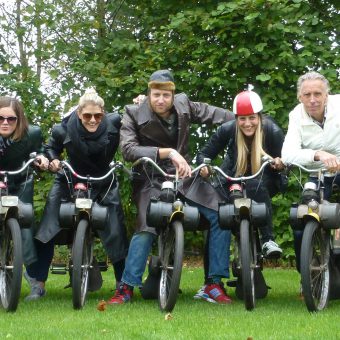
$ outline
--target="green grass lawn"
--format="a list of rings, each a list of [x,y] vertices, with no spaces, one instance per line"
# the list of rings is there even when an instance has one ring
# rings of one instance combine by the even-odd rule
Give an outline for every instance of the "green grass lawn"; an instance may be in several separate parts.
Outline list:
[[[165,320],[165,314],[159,311],[157,301],[144,301],[137,290],[132,303],[123,306],[109,307],[103,312],[97,311],[97,303],[102,299],[107,299],[112,295],[113,277],[112,270],[104,273],[104,285],[99,292],[89,294],[85,307],[79,311],[72,310],[71,289],[64,290],[63,286],[67,283],[67,275],[50,275],[47,287],[48,292],[46,297],[38,301],[27,303],[23,299],[28,292],[27,283],[23,282],[22,296],[18,309],[15,313],[0,312],[0,339],[147,339],[274,339],[340,339],[340,301],[331,301],[327,309],[315,314],[308,313],[303,301],[298,298],[299,284],[299,276],[294,270],[284,269],[265,269],[264,273],[268,285],[272,287],[265,299],[257,301],[255,310],[251,312],[245,310],[243,302],[235,297],[233,288],[228,289],[229,294],[235,299],[231,305],[219,305],[194,300],[193,296],[201,284],[203,273],[201,269],[187,267],[183,272],[181,286],[183,293],[179,295],[171,320]]]

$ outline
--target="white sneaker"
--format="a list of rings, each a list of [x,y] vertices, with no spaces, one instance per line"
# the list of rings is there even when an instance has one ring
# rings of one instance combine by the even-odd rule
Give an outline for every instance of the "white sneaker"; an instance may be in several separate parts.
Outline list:
[[[282,253],[282,249],[278,246],[278,244],[271,240],[267,242],[265,242],[262,246],[262,252],[265,258],[269,258],[270,259],[275,258],[279,258],[280,257]]]
[[[205,301],[213,303],[216,303],[216,301],[210,298],[208,294],[206,293],[205,292],[206,285],[203,285],[197,292],[194,296],[193,298],[198,300],[199,299],[205,300]]]
[[[26,296],[24,300],[26,301],[30,301],[39,299],[45,296],[46,294],[46,290],[40,286],[40,284],[35,278],[31,278],[26,271],[25,273],[24,271],[24,277],[29,284],[31,289],[30,294],[27,296]]]

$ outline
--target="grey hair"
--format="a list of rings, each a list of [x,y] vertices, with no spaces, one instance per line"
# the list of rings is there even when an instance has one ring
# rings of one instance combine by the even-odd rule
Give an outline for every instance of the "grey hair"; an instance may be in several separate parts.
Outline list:
[[[321,80],[324,84],[326,88],[327,94],[330,92],[330,88],[329,81],[321,74],[315,71],[310,71],[312,72],[308,72],[299,77],[297,83],[297,97],[299,98],[300,93],[301,91],[302,83],[307,80]]]
[[[80,97],[78,105],[78,110],[82,110],[83,107],[90,103],[96,105],[100,106],[103,110],[104,108],[104,100],[99,96],[94,88],[90,88],[85,91],[84,95]]]

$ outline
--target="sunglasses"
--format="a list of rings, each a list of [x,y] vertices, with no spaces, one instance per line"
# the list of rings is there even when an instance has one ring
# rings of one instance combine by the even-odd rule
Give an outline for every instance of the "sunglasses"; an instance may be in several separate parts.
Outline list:
[[[101,121],[103,117],[103,113],[97,113],[93,114],[89,113],[82,113],[82,118],[86,121],[88,122],[89,121],[94,117],[95,121],[97,122]]]
[[[0,124],[4,123],[4,122],[6,119],[9,125],[13,125],[17,120],[17,117],[15,116],[3,117],[5,116],[0,116]]]

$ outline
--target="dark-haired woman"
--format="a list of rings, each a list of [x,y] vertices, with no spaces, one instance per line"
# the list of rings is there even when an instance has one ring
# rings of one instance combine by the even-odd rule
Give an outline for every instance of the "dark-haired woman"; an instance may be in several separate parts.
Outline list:
[[[28,121],[25,115],[23,106],[18,99],[6,96],[0,97],[0,170],[6,170],[13,171],[21,168],[24,163],[28,161],[32,152],[42,152],[42,142],[43,140],[40,128],[37,126],[29,125]],[[32,171],[28,171],[12,177],[9,182],[9,193],[19,197],[22,202],[27,203],[33,203],[33,176]],[[21,230],[23,242],[23,247],[24,261],[25,265],[29,265],[36,260],[36,256],[33,239],[33,226],[23,226]],[[36,156],[41,161],[35,165],[43,170],[47,169],[49,164],[48,159],[41,155]]]

